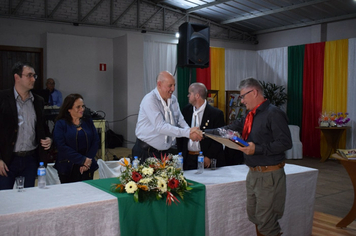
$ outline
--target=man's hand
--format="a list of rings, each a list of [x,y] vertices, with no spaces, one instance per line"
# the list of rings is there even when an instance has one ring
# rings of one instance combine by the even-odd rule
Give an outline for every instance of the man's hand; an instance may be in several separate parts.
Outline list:
[[[201,130],[200,131],[198,127],[194,127],[190,129],[190,134],[189,138],[194,141],[201,141],[202,137],[203,139],[203,134]]]
[[[7,173],[9,170],[7,166],[3,160],[0,160],[0,175],[6,177],[7,177]]]
[[[239,146],[238,149],[239,150],[246,154],[247,155],[253,155],[255,152],[255,144],[252,142],[248,142],[249,146],[245,147],[243,147]]]
[[[206,157],[204,157],[204,166],[205,168],[209,168],[211,163],[211,162],[210,158]]]
[[[52,143],[52,139],[48,137],[44,138],[46,139],[41,139],[41,146],[44,147],[45,151],[46,150],[50,149]]]

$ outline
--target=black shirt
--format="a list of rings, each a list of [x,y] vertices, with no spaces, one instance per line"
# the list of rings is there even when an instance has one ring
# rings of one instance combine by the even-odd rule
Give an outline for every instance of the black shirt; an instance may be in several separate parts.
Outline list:
[[[277,165],[285,159],[285,151],[292,148],[292,143],[290,131],[288,125],[288,120],[285,112],[273,105],[267,100],[257,108],[253,121],[252,127],[247,142],[253,142],[255,145],[255,153],[252,155],[248,155],[244,154],[246,165],[251,167]],[[231,124],[222,128],[238,131],[241,135],[246,117],[241,119],[236,120]],[[213,133],[218,133],[215,129]]]

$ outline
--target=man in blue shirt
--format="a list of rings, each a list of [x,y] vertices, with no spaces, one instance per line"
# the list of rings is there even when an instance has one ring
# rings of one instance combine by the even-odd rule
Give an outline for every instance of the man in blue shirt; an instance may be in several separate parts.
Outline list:
[[[62,93],[58,90],[55,89],[55,82],[52,78],[48,78],[46,84],[47,90],[51,91],[50,92],[49,101],[48,100],[48,105],[52,106],[56,106],[60,107],[62,104]]]

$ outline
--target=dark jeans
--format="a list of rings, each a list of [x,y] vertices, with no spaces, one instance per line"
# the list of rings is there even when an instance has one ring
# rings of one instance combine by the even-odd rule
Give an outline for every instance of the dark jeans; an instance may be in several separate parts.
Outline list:
[[[0,176],[0,190],[9,189],[13,189],[14,181],[15,183],[15,178],[19,176],[24,176],[25,178],[24,186],[25,188],[30,187],[34,187],[37,174],[37,169],[39,165],[37,162],[36,154],[25,156],[24,157],[13,154],[13,159],[11,163],[7,166],[9,170],[7,173],[8,177],[2,176]]]
[[[73,165],[72,171],[71,171],[70,175],[65,175],[59,174],[59,178],[61,182],[61,184],[65,183],[69,183],[82,181],[87,180],[92,180],[93,178],[93,173],[88,171],[83,172],[83,174],[80,173],[80,165]]]
[[[172,147],[170,149],[166,150],[158,150],[150,146],[146,143],[140,140],[141,139],[136,139],[136,142],[132,150],[132,155],[133,159],[136,155],[140,161],[141,165],[148,157],[152,157],[161,158],[161,155],[170,154],[174,155],[178,154],[178,152],[176,148]]]

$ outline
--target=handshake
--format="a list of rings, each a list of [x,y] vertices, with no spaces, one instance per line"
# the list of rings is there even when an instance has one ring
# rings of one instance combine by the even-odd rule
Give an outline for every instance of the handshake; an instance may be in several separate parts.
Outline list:
[[[203,132],[198,128],[200,127],[192,127],[194,128],[190,128],[190,133],[189,138],[193,141],[201,141],[203,137]]]

